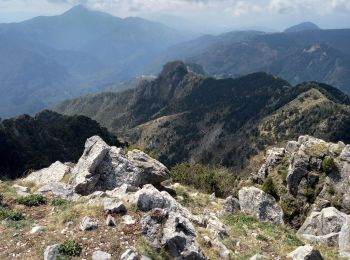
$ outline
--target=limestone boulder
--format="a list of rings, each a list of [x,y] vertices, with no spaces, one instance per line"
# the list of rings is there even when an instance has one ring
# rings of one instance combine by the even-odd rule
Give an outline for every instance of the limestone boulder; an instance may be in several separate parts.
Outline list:
[[[283,224],[283,212],[281,208],[277,203],[274,197],[257,188],[253,187],[244,187],[239,192],[239,202],[241,210],[244,213],[252,216],[256,218],[260,221],[266,222],[270,222],[276,224]]]
[[[74,187],[75,192],[84,195],[88,195],[96,191],[112,191],[124,185],[128,185],[126,192],[130,191],[131,187],[141,187],[146,184],[152,184],[158,187],[161,182],[170,178],[169,170],[162,164],[139,150],[134,150],[125,154],[123,150],[114,146],[110,147],[98,136],[90,137],[86,142],[84,153],[72,170],[72,176],[69,183]],[[123,190],[116,190],[114,195],[118,197]]]
[[[322,236],[327,235],[333,233],[339,233],[346,220],[346,215],[333,207],[323,208],[320,212],[315,211],[310,214],[305,221],[298,231],[298,234],[301,234],[317,236]]]
[[[43,185],[60,182],[64,177],[65,175],[69,173],[71,169],[69,166],[58,161],[56,161],[56,162],[52,164],[47,168],[42,169],[38,171],[33,172],[27,176],[24,180],[26,182],[30,182]]]

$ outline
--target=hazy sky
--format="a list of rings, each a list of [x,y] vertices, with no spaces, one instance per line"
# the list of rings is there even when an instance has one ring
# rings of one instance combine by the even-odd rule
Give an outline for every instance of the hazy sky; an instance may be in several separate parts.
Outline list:
[[[278,30],[303,21],[311,21],[316,23],[323,28],[350,28],[350,0],[248,0],[244,1],[240,0],[0,0],[0,22],[10,22],[19,21],[40,15],[52,15],[61,13],[75,5],[82,3],[90,8],[111,13],[117,16],[123,17],[130,16],[139,16],[163,22],[171,26],[183,29],[195,30],[203,32],[216,32],[240,28],[259,27],[266,27]]]

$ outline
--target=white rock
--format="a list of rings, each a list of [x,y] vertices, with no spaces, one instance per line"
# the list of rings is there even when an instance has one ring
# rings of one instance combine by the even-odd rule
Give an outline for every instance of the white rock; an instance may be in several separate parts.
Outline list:
[[[313,248],[311,245],[304,245],[306,246],[301,246],[292,252],[288,254],[288,257],[292,258],[294,260],[323,260],[323,258],[318,250]]]
[[[34,234],[44,229],[42,228],[44,227],[39,226],[35,226],[31,229],[30,234]]]
[[[125,215],[121,218],[123,219],[123,223],[127,225],[132,225],[136,223],[136,221],[129,215]]]
[[[227,248],[222,242],[217,239],[214,242],[214,244],[218,247],[219,251],[219,256],[220,254],[221,259],[230,259],[231,251],[227,249]]]
[[[95,251],[94,253],[93,251],[92,260],[110,260],[111,258],[111,254],[101,251]]]
[[[98,228],[98,224],[97,220],[93,219],[90,219],[92,218],[86,216],[86,217],[83,218],[80,224],[80,230],[83,231],[93,230]]]
[[[58,161],[56,161],[56,162],[52,164],[47,168],[42,169],[38,171],[36,171],[28,175],[24,180],[24,181],[28,182],[32,182],[38,184],[48,184],[53,183],[60,182],[66,174],[70,172],[70,167]]]

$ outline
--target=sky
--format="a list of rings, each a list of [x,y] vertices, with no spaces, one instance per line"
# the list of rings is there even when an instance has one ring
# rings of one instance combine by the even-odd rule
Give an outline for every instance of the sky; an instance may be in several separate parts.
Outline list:
[[[78,4],[83,4],[89,8],[110,13],[120,17],[137,16],[164,23],[172,27],[183,30],[188,30],[203,33],[218,33],[238,29],[261,29],[278,31],[298,23],[306,21],[311,21],[317,24],[322,28],[350,28],[350,0],[236,0],[0,0],[0,22],[16,22],[20,21],[41,15],[56,15],[65,11]]]

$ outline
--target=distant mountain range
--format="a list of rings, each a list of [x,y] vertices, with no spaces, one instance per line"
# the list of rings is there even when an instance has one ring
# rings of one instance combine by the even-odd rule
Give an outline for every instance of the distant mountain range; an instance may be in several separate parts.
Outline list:
[[[37,17],[20,23],[0,24],[0,85],[1,97],[0,117],[5,118],[24,113],[32,114],[65,100],[91,93],[111,90],[115,91],[132,87],[145,76],[157,75],[165,63],[175,60],[183,60],[187,63],[199,64],[206,74],[218,78],[238,77],[255,72],[265,72],[286,79],[293,85],[312,80],[329,84],[339,88],[345,92],[350,94],[350,29],[336,30],[322,30],[312,23],[305,23],[292,27],[281,33],[269,33],[257,31],[235,31],[215,36],[205,35],[198,38],[192,34],[175,30],[161,24],[134,17],[121,19],[108,14],[90,10],[79,5],[61,15],[48,17]]]
[[[133,17],[122,19],[100,12],[89,10],[82,6],[77,6],[61,15],[49,17],[39,17],[19,23],[5,24],[0,24],[0,90],[2,94],[0,98],[0,117],[6,117],[23,113],[33,113],[62,100],[103,89],[109,86],[141,74],[149,62],[168,47],[177,43],[191,39],[192,35],[175,30],[160,24]]]
[[[64,102],[54,108],[58,112],[70,115],[80,114],[93,118],[126,140],[158,155],[160,160],[170,166],[183,161],[192,160],[203,163],[220,164],[241,169],[251,159],[270,145],[276,145],[304,134],[308,134],[328,140],[350,142],[350,98],[337,89],[320,83],[310,82],[292,87],[287,81],[265,73],[256,73],[235,79],[216,79],[192,72],[184,63],[179,61],[166,64],[157,79],[141,82],[136,88],[117,93],[113,92],[96,94]]]
[[[282,33],[265,33],[254,31],[233,32],[217,36],[206,36],[171,47],[159,57],[154,65],[156,71],[166,62],[178,59],[200,64],[208,74],[220,78],[235,77],[257,72],[264,72],[284,78],[294,85],[306,81],[317,81],[333,85],[350,94],[350,29],[328,30],[322,30],[310,23],[305,23],[286,30]]]

